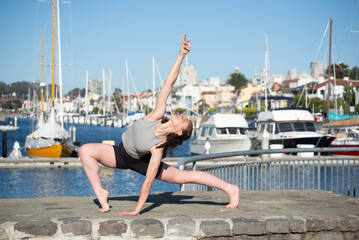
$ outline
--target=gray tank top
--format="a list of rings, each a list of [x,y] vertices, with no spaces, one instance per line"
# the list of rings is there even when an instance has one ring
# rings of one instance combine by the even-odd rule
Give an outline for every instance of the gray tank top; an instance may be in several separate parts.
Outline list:
[[[156,126],[161,122],[159,121],[147,121],[140,119],[135,122],[122,136],[122,140],[125,151],[133,158],[138,159],[149,152],[148,149],[166,139],[167,138],[158,138],[155,134],[155,130]]]

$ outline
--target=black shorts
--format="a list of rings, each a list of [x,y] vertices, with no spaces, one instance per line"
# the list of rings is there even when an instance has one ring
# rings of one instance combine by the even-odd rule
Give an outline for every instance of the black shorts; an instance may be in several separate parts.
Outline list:
[[[130,156],[125,150],[122,141],[119,146],[114,146],[113,145],[115,154],[116,162],[116,168],[123,169],[130,169],[143,175],[146,176],[146,174],[151,156],[151,154],[147,154],[140,158],[141,159],[136,159]],[[156,179],[159,176],[162,170],[163,166],[163,162],[161,162],[158,171],[156,175]]]

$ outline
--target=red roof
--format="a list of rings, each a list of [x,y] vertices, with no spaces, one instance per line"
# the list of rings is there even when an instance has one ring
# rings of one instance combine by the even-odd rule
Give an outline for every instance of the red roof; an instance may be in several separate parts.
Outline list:
[[[359,87],[359,81],[357,80],[348,80],[348,81],[341,79],[336,79],[336,85],[339,86],[344,86]],[[326,81],[322,83],[315,86],[316,87],[308,88],[308,90],[317,90],[328,84],[328,81]],[[331,84],[334,85],[334,80],[331,80]]]
[[[202,92],[201,95],[216,95],[216,92]]]
[[[283,83],[296,82],[297,82],[301,79],[287,79],[282,82]]]

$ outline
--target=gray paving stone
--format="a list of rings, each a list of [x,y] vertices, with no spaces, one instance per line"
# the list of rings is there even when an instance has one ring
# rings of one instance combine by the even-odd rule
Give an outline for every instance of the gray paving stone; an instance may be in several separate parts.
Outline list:
[[[127,224],[122,220],[107,220],[109,221],[102,222],[100,223],[99,232],[98,230],[99,235],[104,236],[122,236],[122,234],[126,233],[127,229]]]
[[[9,235],[8,237],[7,233],[5,229],[0,227],[0,240],[4,240],[2,239],[6,240],[4,239],[9,239]]]
[[[314,240],[344,240],[344,237],[342,233],[341,232],[337,232],[330,231],[326,232],[320,232],[315,234],[314,236]]]
[[[337,219],[324,219],[323,221],[325,228],[325,230],[329,231],[338,229],[339,226],[338,221]]]
[[[305,227],[304,227],[305,225],[303,220],[299,219],[292,219],[292,221],[291,219],[289,223],[290,229],[290,231],[293,233],[301,233],[305,232]]]
[[[131,229],[134,234],[135,234],[137,238],[147,236],[147,237],[160,238],[164,236],[164,226],[161,221],[153,219],[139,219],[131,222]]]
[[[345,232],[343,233],[344,237],[345,240],[358,240],[359,238],[359,233],[358,231],[356,232]]]
[[[358,222],[356,218],[352,217],[348,217],[341,219],[339,223],[339,227],[340,231],[358,231],[359,229]]]
[[[196,228],[196,224],[194,220],[188,217],[177,217],[179,218],[170,219],[167,226],[167,231],[170,235],[183,236],[193,236],[195,232]]]
[[[318,219],[307,219],[306,222],[306,228],[308,232],[314,232],[323,231],[325,229],[324,226],[323,221],[322,221]]]
[[[51,236],[53,235],[57,232],[58,228],[56,223],[50,221],[44,220],[36,220],[32,221],[23,221],[19,222],[14,225],[14,230],[33,235],[38,236]]]
[[[272,219],[267,219],[265,223],[266,223],[266,228],[267,232],[274,233],[288,233],[289,231],[289,222],[287,219],[281,218],[270,218]]]
[[[228,223],[224,221],[220,220],[213,220],[209,221],[202,221],[200,225],[200,229],[205,235],[206,236],[212,237],[219,236],[229,236],[230,234],[230,227]]]
[[[261,235],[265,233],[265,222],[254,219],[240,218],[234,218],[233,220],[232,218],[233,226],[233,234],[235,235],[239,235],[243,234],[244,235]]]
[[[65,220],[63,224],[61,225],[61,229],[64,234],[72,234],[77,236],[80,235],[87,235],[91,234],[92,230],[92,222],[75,219],[68,219],[70,220]]]

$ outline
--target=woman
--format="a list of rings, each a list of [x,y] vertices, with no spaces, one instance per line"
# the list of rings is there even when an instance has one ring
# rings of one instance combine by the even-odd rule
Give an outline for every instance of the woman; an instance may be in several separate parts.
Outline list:
[[[192,124],[190,120],[182,115],[172,115],[169,120],[164,118],[166,103],[172,87],[178,76],[181,64],[184,58],[190,51],[192,44],[190,40],[186,40],[186,34],[183,36],[179,54],[168,75],[158,96],[157,102],[154,110],[142,119],[135,122],[133,126],[126,131],[122,136],[122,141],[120,146],[113,146],[105,144],[85,144],[80,149],[80,157],[83,167],[101,206],[100,212],[108,212],[110,208],[107,202],[108,195],[108,191],[102,188],[99,173],[99,163],[107,167],[126,169],[131,169],[146,176],[141,188],[139,199],[134,210],[130,211],[121,212],[120,215],[135,215],[139,214],[148,197],[152,185],[155,179],[170,183],[176,183],[180,184],[191,183],[195,183],[217,188],[223,190],[228,196],[231,202],[225,207],[230,208],[236,208],[239,203],[239,190],[238,186],[229,184],[207,173],[199,171],[189,171],[181,170],[170,166],[162,162],[162,158],[166,156],[167,148],[170,147],[174,148],[190,137],[192,132]]]

